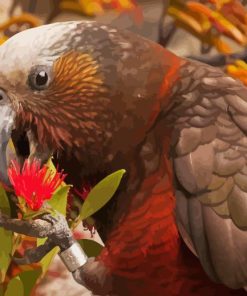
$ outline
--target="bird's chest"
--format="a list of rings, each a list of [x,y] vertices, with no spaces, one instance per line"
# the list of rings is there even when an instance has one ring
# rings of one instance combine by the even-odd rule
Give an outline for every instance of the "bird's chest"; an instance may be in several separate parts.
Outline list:
[[[102,253],[100,258],[109,270],[112,278],[114,295],[125,296],[136,296],[140,295],[145,296],[162,296],[166,295],[173,296],[196,296],[221,295],[243,295],[243,291],[233,291],[221,285],[213,283],[208,277],[202,268],[199,261],[184,244],[179,236],[176,224],[174,211],[175,201],[169,179],[166,175],[157,179],[156,185],[148,188],[144,186],[138,193],[135,198],[140,198],[140,194],[148,193],[147,197],[142,205],[129,213],[121,223],[114,229],[106,242],[106,247]]]
[[[163,295],[173,280],[176,270],[177,258],[179,251],[179,238],[174,216],[174,199],[169,178],[166,176],[158,176],[154,186],[148,186],[152,179],[145,184],[133,199],[140,199],[146,194],[145,201],[138,207],[133,207],[129,213],[114,229],[106,242],[106,248],[101,255],[101,258],[105,264],[111,271],[114,278],[119,295]],[[123,289],[119,289],[123,285]]]

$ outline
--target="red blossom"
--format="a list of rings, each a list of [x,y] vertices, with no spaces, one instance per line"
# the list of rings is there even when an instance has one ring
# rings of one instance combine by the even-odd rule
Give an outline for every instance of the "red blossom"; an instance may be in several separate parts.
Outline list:
[[[85,201],[92,188],[91,185],[88,184],[88,183],[84,183],[86,184],[82,187],[82,190],[79,190],[76,188],[73,189],[74,193],[78,196],[84,201]]]
[[[24,163],[22,170],[19,165],[16,161],[12,161],[10,166],[8,170],[9,179],[14,188],[16,195],[20,197],[24,198],[29,207],[33,210],[39,210],[42,206],[45,200],[49,200],[52,196],[55,191],[61,184],[65,180],[66,175],[61,172],[56,172],[54,175],[52,172],[46,165],[42,167],[39,160],[34,160],[31,162],[27,160]]]

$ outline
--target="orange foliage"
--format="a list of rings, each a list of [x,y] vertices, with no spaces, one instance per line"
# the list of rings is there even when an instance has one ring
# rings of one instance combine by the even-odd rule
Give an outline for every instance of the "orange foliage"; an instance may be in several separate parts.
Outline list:
[[[171,3],[168,12],[177,22],[179,26],[183,27],[197,37],[204,43],[208,44],[216,48],[220,52],[227,54],[231,53],[232,49],[229,43],[221,37],[226,36],[240,45],[245,46],[247,45],[247,12],[245,8],[239,0],[209,0],[202,3],[194,1],[171,0]]]
[[[130,10],[134,9],[136,5],[135,4],[133,0],[61,0],[60,3],[60,9],[63,10],[68,10],[90,16],[98,15],[103,13],[105,9],[114,9],[120,11]]]
[[[241,60],[236,60],[234,64],[228,65],[226,68],[227,73],[229,74],[233,77],[239,79],[246,85],[247,85],[247,63]]]

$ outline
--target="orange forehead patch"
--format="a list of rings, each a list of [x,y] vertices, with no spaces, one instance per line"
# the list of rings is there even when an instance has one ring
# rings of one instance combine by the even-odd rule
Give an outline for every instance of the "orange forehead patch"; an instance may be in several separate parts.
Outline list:
[[[99,70],[99,66],[97,62],[88,54],[74,51],[70,51],[59,58],[54,64],[54,77],[50,88],[58,93],[63,92],[63,95],[69,95],[78,92],[86,94],[89,96],[100,92],[104,90],[102,77],[100,77]]]

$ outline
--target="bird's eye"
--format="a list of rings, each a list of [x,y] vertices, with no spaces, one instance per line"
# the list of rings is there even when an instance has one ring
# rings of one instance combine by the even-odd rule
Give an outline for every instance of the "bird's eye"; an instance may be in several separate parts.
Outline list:
[[[38,66],[31,70],[28,81],[30,86],[33,90],[42,90],[46,89],[49,85],[51,79],[50,78],[50,70],[48,67],[44,66]]]

